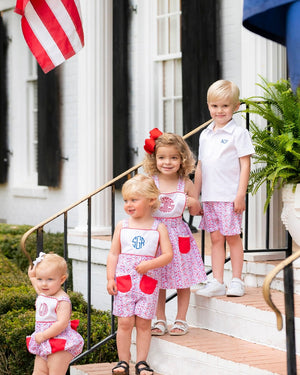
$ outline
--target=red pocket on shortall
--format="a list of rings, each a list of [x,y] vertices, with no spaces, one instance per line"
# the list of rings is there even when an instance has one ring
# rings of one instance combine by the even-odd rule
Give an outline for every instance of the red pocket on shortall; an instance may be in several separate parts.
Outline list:
[[[79,319],[73,319],[75,320],[71,320],[70,323],[71,327],[73,330],[77,331],[77,329],[79,325]]]
[[[179,251],[184,254],[188,253],[190,250],[190,237],[188,236],[179,236],[178,239]]]
[[[140,288],[143,293],[148,294],[153,294],[154,291],[157,285],[157,280],[150,277],[146,275],[143,275],[140,282]]]
[[[31,340],[31,336],[27,336],[26,339],[26,344],[28,351],[29,349],[29,344]]]
[[[55,353],[59,351],[64,351],[65,349],[66,340],[64,339],[54,338],[50,338],[49,341],[51,347],[52,353]]]
[[[116,281],[118,290],[119,291],[123,293],[125,293],[129,291],[132,287],[132,285],[131,276],[129,275],[122,275],[124,276],[120,276],[116,277]]]

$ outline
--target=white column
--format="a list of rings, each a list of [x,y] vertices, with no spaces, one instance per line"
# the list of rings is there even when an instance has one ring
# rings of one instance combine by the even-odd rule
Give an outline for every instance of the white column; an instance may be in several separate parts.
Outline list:
[[[242,27],[241,52],[241,65],[242,69],[241,74],[241,98],[260,95],[262,94],[262,89],[255,84],[262,82],[259,75],[273,82],[286,77],[286,59],[285,48],[276,43],[272,42],[249,31]],[[255,196],[249,195],[249,249],[262,248],[265,246],[265,225],[263,211],[266,193],[263,187]],[[270,209],[271,232],[270,233],[270,246],[274,248],[283,246],[285,242],[285,232],[280,218],[281,210],[281,205],[280,192],[275,193]],[[250,114],[250,118],[255,119],[255,122],[265,126],[262,120]],[[252,161],[252,168],[254,167]]]
[[[79,56],[79,65],[78,69],[79,89],[78,114],[79,114],[78,135],[78,185],[79,199],[94,191],[112,178],[112,12],[112,0],[86,0],[81,2],[82,15],[85,38],[85,45]],[[109,189],[96,198],[92,198],[92,234],[110,234],[111,197]],[[77,230],[85,231],[87,222],[87,205],[83,204],[79,209]]]

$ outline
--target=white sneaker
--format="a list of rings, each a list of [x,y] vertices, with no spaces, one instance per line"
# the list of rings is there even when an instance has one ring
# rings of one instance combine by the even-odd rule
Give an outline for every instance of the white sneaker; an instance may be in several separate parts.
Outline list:
[[[205,287],[198,289],[196,292],[197,295],[208,297],[219,296],[225,295],[225,285],[224,283],[222,284],[215,279],[213,277],[213,279],[208,281]]]
[[[228,287],[226,295],[229,296],[241,297],[242,296],[245,294],[245,285],[244,283],[241,279],[237,278],[233,278],[229,286]]]

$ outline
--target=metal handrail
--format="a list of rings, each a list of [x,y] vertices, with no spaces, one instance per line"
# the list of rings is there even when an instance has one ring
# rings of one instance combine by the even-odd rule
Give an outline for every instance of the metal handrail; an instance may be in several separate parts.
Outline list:
[[[26,242],[28,238],[32,233],[41,228],[55,219],[69,211],[98,193],[111,186],[121,179],[129,175],[136,170],[142,166],[142,163],[141,163],[127,170],[115,178],[114,178],[91,193],[87,195],[83,198],[77,201],[64,209],[63,209],[47,219],[46,219],[30,229],[22,236],[21,243],[21,248],[24,253],[28,259],[30,264],[32,265],[32,260],[29,254],[26,249]]]
[[[272,300],[270,287],[273,280],[280,271],[281,271],[300,257],[300,250],[299,250],[288,257],[279,263],[273,270],[269,272],[267,276],[265,277],[263,285],[263,295],[265,300],[274,312],[276,316],[277,324],[277,329],[281,331],[283,327],[283,323],[282,314]]]

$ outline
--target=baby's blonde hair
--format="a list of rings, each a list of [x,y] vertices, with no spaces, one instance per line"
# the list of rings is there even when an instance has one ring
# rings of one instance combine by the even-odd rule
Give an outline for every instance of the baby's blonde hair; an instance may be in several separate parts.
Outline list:
[[[237,105],[239,102],[240,91],[237,85],[234,83],[230,81],[226,80],[219,80],[215,82],[209,87],[209,88],[207,92],[207,102],[208,104],[214,101],[217,101],[223,99],[229,99],[230,101],[233,105]]]
[[[122,195],[124,200],[132,198],[136,196],[141,196],[148,199],[155,199],[151,209],[156,210],[160,205],[159,196],[160,192],[156,185],[154,181],[151,177],[142,174],[138,174],[133,177],[125,182],[122,187]]]
[[[155,149],[153,154],[146,154],[143,163],[143,167],[146,173],[151,176],[155,175],[159,173],[156,163],[156,156],[157,150],[161,147],[175,146],[179,152],[181,160],[180,167],[178,171],[178,175],[183,178],[188,176],[194,171],[195,167],[195,159],[193,154],[188,145],[182,137],[178,135],[171,133],[164,133],[156,139],[155,144]]]
[[[37,268],[41,265],[46,266],[52,267],[50,266],[55,266],[56,269],[61,272],[61,276],[65,276],[68,277],[68,272],[66,260],[62,257],[57,254],[53,253],[48,253],[44,255],[42,261],[36,265],[36,269]]]

